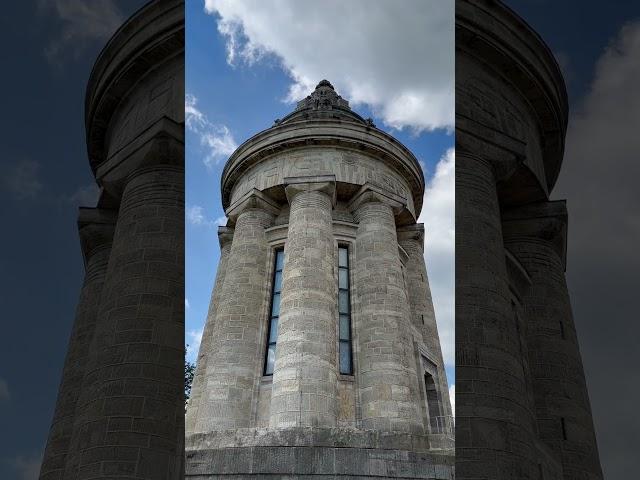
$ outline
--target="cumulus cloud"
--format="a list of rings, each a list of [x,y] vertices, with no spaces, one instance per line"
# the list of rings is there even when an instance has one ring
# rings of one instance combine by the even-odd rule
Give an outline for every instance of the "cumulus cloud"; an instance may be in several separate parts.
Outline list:
[[[18,480],[37,480],[39,476],[42,459],[42,453],[25,456],[21,455],[9,460],[9,462],[15,471]]]
[[[206,115],[197,108],[197,98],[191,94],[187,94],[185,98],[185,120],[187,128],[198,136],[201,144],[207,151],[203,161],[208,168],[212,168],[218,163],[232,154],[238,146],[230,131],[225,125],[211,123]]]
[[[113,0],[93,0],[89,2],[81,0],[40,0],[40,12],[49,18],[52,16],[60,21],[60,28],[56,35],[45,49],[45,56],[50,63],[58,65],[67,57],[78,58],[91,42],[103,42],[110,37],[123,22],[124,17]]]
[[[451,385],[449,388],[449,392],[450,400],[452,411],[453,416],[455,416],[455,385]]]
[[[221,226],[225,226],[227,222],[227,217],[223,215],[224,216],[219,217],[214,220],[209,219],[206,215],[203,207],[198,205],[187,206],[186,213],[187,221],[191,224],[195,226],[204,226],[208,227]]]
[[[389,126],[398,129],[406,127],[417,132],[441,128],[452,129],[454,124],[454,0],[407,0],[399,2],[389,0],[376,2],[327,0],[322,2],[279,1],[276,8],[268,2],[252,0],[205,0],[205,11],[218,16],[218,32],[225,37],[228,63],[232,65],[251,64],[261,60],[276,59],[292,79],[287,100],[291,102],[305,97],[321,79],[326,78],[332,82],[338,91],[355,105],[364,103]]]
[[[22,159],[12,164],[6,163],[0,167],[1,176],[0,183],[5,191],[12,195],[16,200],[22,200],[35,198],[40,192],[43,186],[40,177],[40,163],[36,161],[27,159]]]
[[[446,365],[455,365],[455,286],[454,281],[455,255],[455,151],[452,147],[442,157],[437,164],[435,173],[429,182],[425,190],[423,208],[418,221],[425,224],[425,259],[444,359]]]
[[[94,207],[98,201],[100,190],[98,186],[94,183],[92,183],[79,187],[69,198],[69,202],[75,205],[79,206],[83,206]]]
[[[637,184],[640,174],[638,126],[640,122],[640,21],[624,26],[599,58],[589,91],[570,117],[563,168],[554,195],[558,198],[566,198],[569,213],[567,275],[593,411],[601,458],[607,478],[629,478],[628,472],[638,470],[637,445],[640,418],[637,414],[637,406],[640,401],[640,385],[637,381],[640,352],[637,347],[638,328],[637,299],[638,272],[640,268],[640,189]]]
[[[191,330],[187,332],[187,346],[186,359],[193,364],[196,360],[202,338],[203,332],[204,327],[197,330]]]

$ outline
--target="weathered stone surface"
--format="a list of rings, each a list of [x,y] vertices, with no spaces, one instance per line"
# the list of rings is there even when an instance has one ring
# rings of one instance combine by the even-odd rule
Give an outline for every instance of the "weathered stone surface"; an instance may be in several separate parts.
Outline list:
[[[127,20],[105,46],[94,65],[87,88],[85,114],[89,160],[101,192],[96,209],[81,209],[79,224],[86,268],[86,275],[59,395],[59,400],[41,472],[42,479],[125,478],[154,479],[175,479],[183,477],[184,423],[184,397],[183,393],[184,343],[184,5],[181,0],[151,1]],[[110,212],[111,234],[104,235],[105,223],[100,212]]]
[[[214,292],[215,332],[209,345],[202,344],[199,358],[207,358],[206,379],[201,382],[202,369],[197,370],[195,383],[202,386],[194,429],[189,421],[186,442],[187,478],[376,478],[453,479],[453,436],[432,425],[427,412],[437,411],[440,420],[450,415],[447,387],[421,247],[408,238],[407,251],[398,245],[397,228],[412,228],[420,211],[424,190],[422,171],[414,156],[400,143],[352,111],[326,80],[292,113],[241,145],[226,164],[222,176],[223,204],[235,233],[220,297]],[[280,295],[273,376],[264,373],[268,340],[272,295]],[[281,289],[276,293],[274,258],[284,248]],[[247,208],[265,220],[248,228],[242,215]],[[428,387],[423,378],[428,372],[439,380]],[[412,324],[419,315],[429,317],[420,327]],[[191,415],[197,401],[188,406],[188,419]],[[345,362],[340,369],[340,351]]]
[[[602,479],[588,398],[565,279],[566,214],[563,202],[548,201],[562,163],[568,109],[565,85],[555,59],[538,35],[520,18],[500,2],[484,0],[462,0],[456,3],[456,426],[456,460],[458,479]]]

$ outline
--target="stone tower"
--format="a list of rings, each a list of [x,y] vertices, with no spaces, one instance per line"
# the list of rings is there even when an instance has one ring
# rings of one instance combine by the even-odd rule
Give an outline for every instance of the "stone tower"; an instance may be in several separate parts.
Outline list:
[[[424,226],[416,223],[423,202],[424,180],[421,168],[408,148],[355,113],[326,79],[290,114],[243,143],[226,162],[221,179],[222,200],[229,222],[219,229],[221,255],[186,418],[186,476],[195,478],[252,477],[306,478],[306,476],[453,479],[453,448],[451,407],[423,254]]]
[[[55,411],[40,473],[40,480],[104,478],[173,479],[183,478],[184,417],[183,374],[184,360],[184,3],[179,0],[155,0],[145,5],[122,25],[100,53],[91,73],[86,92],[85,115],[87,147],[90,164],[101,191],[96,208],[80,208],[78,224],[86,272],[67,353]]]
[[[456,3],[456,388],[457,392],[456,459],[458,479],[531,479],[598,480],[602,477],[586,385],[565,278],[567,215],[565,201],[552,201],[549,197],[561,167],[568,112],[567,97],[563,78],[551,51],[527,24],[499,1],[461,0]]]

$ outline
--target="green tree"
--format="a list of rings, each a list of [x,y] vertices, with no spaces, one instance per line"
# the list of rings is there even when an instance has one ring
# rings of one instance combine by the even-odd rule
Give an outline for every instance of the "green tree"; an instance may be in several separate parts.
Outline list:
[[[186,348],[185,351],[185,405],[185,409],[191,394],[191,388],[194,376],[195,370],[195,363],[189,362],[186,358]]]

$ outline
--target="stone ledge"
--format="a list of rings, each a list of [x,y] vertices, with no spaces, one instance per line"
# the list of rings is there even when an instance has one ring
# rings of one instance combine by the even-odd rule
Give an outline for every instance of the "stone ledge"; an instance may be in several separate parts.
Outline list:
[[[221,478],[293,478],[297,479],[312,478],[316,480],[321,478],[382,479],[399,479],[453,480],[455,456],[449,455],[406,451],[357,448],[308,447],[296,446],[250,446],[252,447],[194,450],[186,450],[186,460],[185,477],[190,479]]]

